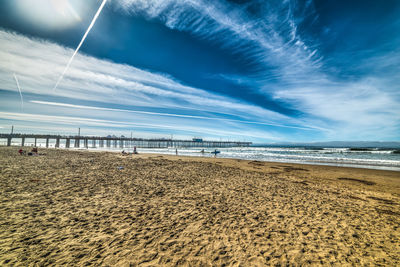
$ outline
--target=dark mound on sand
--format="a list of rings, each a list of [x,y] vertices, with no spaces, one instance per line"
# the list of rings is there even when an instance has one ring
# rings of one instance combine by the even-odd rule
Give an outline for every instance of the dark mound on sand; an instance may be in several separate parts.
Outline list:
[[[375,185],[376,183],[374,182],[362,180],[361,179],[351,178],[342,177],[337,179],[342,180],[354,181],[362,183],[368,185]]]

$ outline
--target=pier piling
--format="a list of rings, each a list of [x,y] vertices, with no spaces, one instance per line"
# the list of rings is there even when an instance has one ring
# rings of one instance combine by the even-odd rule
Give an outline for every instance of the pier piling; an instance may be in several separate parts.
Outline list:
[[[75,138],[74,146],[75,148],[79,148],[80,146],[80,139],[79,138]]]
[[[84,140],[84,147],[87,148],[88,148],[88,140],[86,137]]]

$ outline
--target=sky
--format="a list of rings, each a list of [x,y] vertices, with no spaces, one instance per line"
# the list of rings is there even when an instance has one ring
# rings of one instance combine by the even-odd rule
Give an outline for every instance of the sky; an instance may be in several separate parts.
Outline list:
[[[77,134],[80,127],[82,135],[121,135],[139,137],[189,138],[198,137],[210,140],[233,140],[263,143],[329,141],[400,141],[400,1],[351,0],[273,0],[269,1],[215,0],[108,0],[102,9],[68,68],[66,67],[104,0],[0,0],[0,133],[10,133],[12,124],[17,133]]]

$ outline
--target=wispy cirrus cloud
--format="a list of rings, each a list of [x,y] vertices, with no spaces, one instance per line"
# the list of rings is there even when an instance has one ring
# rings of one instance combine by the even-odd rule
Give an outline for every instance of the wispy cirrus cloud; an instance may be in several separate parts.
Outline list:
[[[215,42],[224,48],[230,49],[232,53],[245,55],[247,59],[261,65],[259,69],[260,74],[264,74],[265,66],[271,66],[275,68],[274,73],[279,76],[297,74],[319,66],[320,58],[316,49],[305,44],[298,32],[297,22],[294,13],[299,11],[295,1],[254,1],[245,6],[234,5],[224,1],[184,0],[123,0],[113,2],[115,6],[119,7],[129,14],[134,15],[145,15],[148,19],[159,20],[171,29],[188,32],[200,38]],[[308,4],[303,7],[302,13],[312,12],[312,6]],[[258,10],[255,14],[248,13],[249,5]]]
[[[31,103],[46,105],[72,108],[93,110],[97,110],[118,112],[131,113],[160,116],[169,117],[188,118],[193,119],[210,120],[214,121],[243,123],[244,124],[254,124],[259,125],[274,126],[286,128],[292,128],[297,129],[308,130],[319,129],[316,127],[305,127],[286,125],[282,124],[278,124],[253,121],[247,121],[234,119],[230,119],[217,117],[202,116],[196,115],[190,115],[167,113],[154,112],[135,110],[119,109],[89,106],[61,103],[44,101],[40,101],[32,100]]]
[[[118,132],[122,132],[126,134],[127,131],[122,129],[131,128],[135,129],[135,137],[143,137],[148,138],[148,132],[144,135],[138,136],[136,130],[146,129],[147,130],[152,129],[153,131],[162,129],[165,130],[164,134],[176,129],[180,132],[179,136],[186,138],[205,131],[210,136],[231,136],[229,137],[246,136],[249,138],[268,138],[277,141],[282,141],[283,139],[277,135],[271,135],[261,131],[249,131],[245,129],[230,130],[226,130],[214,128],[210,128],[206,126],[186,125],[181,125],[174,123],[168,125],[163,123],[138,123],[119,120],[119,121],[112,120],[96,119],[84,117],[46,115],[40,114],[23,113],[1,112],[0,110],[0,119],[6,120],[21,121],[24,123],[34,122],[34,124],[25,125],[28,129],[38,123],[41,124],[47,124],[51,123],[52,125],[73,126],[85,125],[87,127],[95,127],[95,131],[86,129],[89,135],[98,135],[98,129],[117,129]],[[55,128],[50,126],[49,128],[60,132],[60,128]],[[76,130],[76,128],[69,128],[69,130],[73,129]]]

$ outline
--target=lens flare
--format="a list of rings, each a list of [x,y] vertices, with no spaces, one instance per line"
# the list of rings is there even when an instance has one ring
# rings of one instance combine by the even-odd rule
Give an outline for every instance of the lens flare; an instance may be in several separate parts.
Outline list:
[[[82,1],[70,0],[15,0],[15,5],[20,16],[24,20],[44,30],[50,30],[68,28],[81,21],[81,16],[80,18],[79,12],[82,8]]]

